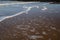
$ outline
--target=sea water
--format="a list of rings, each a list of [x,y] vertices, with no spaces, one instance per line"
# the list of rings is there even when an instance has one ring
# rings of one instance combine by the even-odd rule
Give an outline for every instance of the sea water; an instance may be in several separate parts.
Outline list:
[[[17,3],[13,2],[2,2],[4,3],[0,3],[0,22],[7,18],[10,18],[24,13],[28,14],[29,11],[33,11],[34,14],[34,11],[40,12],[45,13],[43,12],[52,13],[60,13],[60,4],[51,4],[44,2],[29,2],[31,3],[27,2],[28,3],[24,2],[15,2]]]

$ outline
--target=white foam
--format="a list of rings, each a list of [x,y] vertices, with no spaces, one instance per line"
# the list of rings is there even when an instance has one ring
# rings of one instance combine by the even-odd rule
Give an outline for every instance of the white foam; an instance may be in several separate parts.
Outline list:
[[[31,9],[35,7],[38,8],[40,7],[38,6],[33,6],[27,7],[28,6],[24,7],[28,9],[26,10],[13,15],[9,16],[7,16],[1,19],[0,22],[8,18],[11,18],[24,13],[28,14],[28,13]]]
[[[44,8],[40,10],[44,10],[42,11],[49,9],[45,6],[42,7]]]
[[[34,2],[13,2],[9,3],[4,3],[0,4],[0,6],[12,5],[17,4],[25,4],[32,3],[36,3]]]

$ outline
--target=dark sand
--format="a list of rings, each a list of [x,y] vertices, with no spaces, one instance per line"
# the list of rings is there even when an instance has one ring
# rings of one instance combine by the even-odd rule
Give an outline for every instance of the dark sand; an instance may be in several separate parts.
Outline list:
[[[10,18],[6,19],[1,22],[0,23],[0,40],[60,40],[60,13],[47,13],[41,12],[43,13],[38,12],[34,13],[30,12],[29,14],[23,14]]]

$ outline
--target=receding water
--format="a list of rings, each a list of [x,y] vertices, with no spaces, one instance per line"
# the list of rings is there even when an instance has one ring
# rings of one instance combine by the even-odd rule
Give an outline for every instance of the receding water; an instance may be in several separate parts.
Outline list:
[[[45,13],[43,12],[55,13],[60,13],[60,4],[51,4],[43,2],[37,2],[24,4],[19,3],[21,4],[14,3],[16,4],[10,4],[10,2],[6,3],[6,2],[2,3],[1,2],[0,9],[0,20],[7,16],[9,16],[17,14],[23,11],[26,11],[28,8],[33,7],[32,10],[33,8],[32,12],[34,10],[39,11]],[[36,10],[36,7],[40,7],[38,8]],[[7,4],[9,5],[6,5]],[[35,6],[35,7],[34,8],[34,6]]]

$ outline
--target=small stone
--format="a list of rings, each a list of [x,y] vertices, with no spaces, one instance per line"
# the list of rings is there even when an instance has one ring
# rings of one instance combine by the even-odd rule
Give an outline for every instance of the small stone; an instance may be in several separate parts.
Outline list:
[[[51,40],[51,38],[47,39],[50,40]]]
[[[52,26],[50,26],[51,29],[56,30],[56,28]]]
[[[34,28],[29,31],[34,32],[35,32],[35,28]]]
[[[34,33],[37,34],[41,34],[38,32]]]
[[[32,23],[27,23],[30,24]]]
[[[46,35],[46,33],[47,32],[43,31],[42,34]]]

